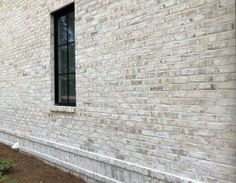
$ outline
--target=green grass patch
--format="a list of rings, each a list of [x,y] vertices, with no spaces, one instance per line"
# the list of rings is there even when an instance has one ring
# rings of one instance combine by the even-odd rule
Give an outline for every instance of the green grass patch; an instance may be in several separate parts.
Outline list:
[[[10,172],[10,171],[13,167],[13,165],[12,161],[0,158],[0,183],[15,183],[17,182],[13,179],[12,179],[7,175],[6,174]]]

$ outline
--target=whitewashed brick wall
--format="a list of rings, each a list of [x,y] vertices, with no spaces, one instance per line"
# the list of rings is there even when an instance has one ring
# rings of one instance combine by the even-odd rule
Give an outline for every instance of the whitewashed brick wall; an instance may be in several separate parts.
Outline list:
[[[54,107],[53,68],[53,21],[50,13],[68,4],[71,0],[58,1],[54,0],[0,0],[0,141],[10,144],[19,141],[23,150],[39,156],[58,165],[63,166],[92,179],[103,182],[181,182],[188,181],[232,183],[236,180],[236,71],[235,48],[235,0],[75,0],[76,63],[76,78],[77,108]]]

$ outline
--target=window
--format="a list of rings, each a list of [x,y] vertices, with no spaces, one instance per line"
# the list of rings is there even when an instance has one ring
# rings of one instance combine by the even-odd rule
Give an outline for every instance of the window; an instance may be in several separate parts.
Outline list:
[[[57,105],[70,106],[76,106],[75,77],[75,41],[74,36],[75,38],[74,31],[74,5],[72,4],[54,13],[54,27],[55,35],[54,39],[55,45],[55,102]]]

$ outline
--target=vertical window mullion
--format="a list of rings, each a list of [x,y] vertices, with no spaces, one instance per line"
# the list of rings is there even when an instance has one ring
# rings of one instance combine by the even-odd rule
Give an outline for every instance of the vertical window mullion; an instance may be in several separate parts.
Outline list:
[[[68,75],[69,71],[69,57],[68,42],[68,14],[66,14],[66,21],[67,25],[66,29],[67,39],[67,82],[68,80],[67,85],[67,96],[68,94],[67,99],[67,105],[69,105],[69,82],[70,84],[69,79],[69,73]]]

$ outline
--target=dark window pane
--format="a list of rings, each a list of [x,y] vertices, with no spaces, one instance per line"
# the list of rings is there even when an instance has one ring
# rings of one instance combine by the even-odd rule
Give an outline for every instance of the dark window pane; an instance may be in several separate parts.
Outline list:
[[[63,17],[58,18],[58,27],[57,25],[58,33],[58,43],[59,45],[67,43],[67,23],[66,16],[61,16]]]
[[[55,70],[55,103],[59,105],[74,106],[76,105],[75,72],[75,54],[74,31],[74,5],[72,4],[55,13]]]
[[[61,73],[67,73],[67,46],[62,46],[58,47],[58,72]]]
[[[75,47],[74,43],[72,43],[68,45],[68,55],[69,63],[68,61],[69,69],[69,73],[74,73],[75,71]]]
[[[68,42],[74,42],[74,12],[72,12],[68,14]]]
[[[75,74],[69,74],[69,103],[71,104],[75,104],[76,98],[75,89],[76,91],[75,86]]]
[[[59,94],[58,98],[59,96],[59,101],[57,102],[63,103],[67,103],[68,101],[68,81],[67,74],[63,75],[59,75],[58,80],[58,84]]]

